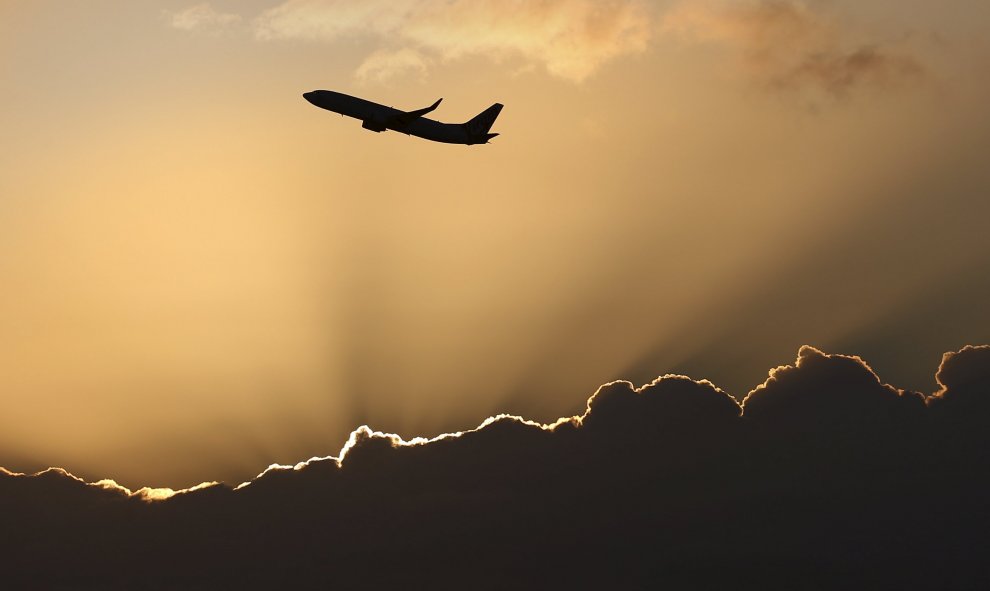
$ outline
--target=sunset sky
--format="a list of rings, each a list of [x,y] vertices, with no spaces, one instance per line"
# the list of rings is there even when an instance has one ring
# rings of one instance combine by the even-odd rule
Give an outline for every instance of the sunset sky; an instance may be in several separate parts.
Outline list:
[[[941,353],[990,341],[990,115],[990,4],[983,0],[684,0],[680,1],[562,0],[268,0],[193,2],[4,0],[0,13],[0,466],[21,472],[61,465],[90,480],[111,476],[125,486],[189,486],[208,479],[240,483],[269,466],[335,453],[360,424],[410,437],[473,427],[492,414],[509,411],[543,422],[578,413],[597,386],[619,378],[642,384],[669,372],[705,378],[740,399],[805,345],[866,358],[884,381],[931,393]],[[505,104],[490,146],[454,146],[361,129],[360,122],[314,108],[301,94],[327,88],[411,111],[445,98],[432,118],[463,123],[496,101]]]

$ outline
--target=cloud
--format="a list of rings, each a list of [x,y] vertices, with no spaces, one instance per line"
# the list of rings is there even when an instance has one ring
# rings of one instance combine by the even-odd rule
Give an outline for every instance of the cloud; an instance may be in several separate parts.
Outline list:
[[[407,73],[422,78],[436,63],[472,57],[519,62],[517,71],[539,66],[557,77],[581,83],[611,60],[646,51],[656,31],[693,43],[722,45],[736,55],[745,72],[766,88],[782,91],[818,90],[840,97],[860,88],[885,88],[909,83],[923,76],[926,69],[904,41],[893,42],[857,31],[850,23],[828,12],[826,4],[797,0],[685,0],[664,11],[660,20],[656,9],[642,0],[553,0],[500,2],[493,0],[288,0],[265,10],[251,20],[251,29],[258,40],[298,40],[327,43],[365,39],[379,47],[366,56],[354,73],[359,80],[384,82]],[[244,22],[240,14],[220,12],[205,3],[168,13],[172,27],[189,31],[225,31]]]
[[[175,12],[167,12],[172,27],[187,31],[210,31],[215,32],[224,30],[241,23],[241,18],[238,14],[219,12],[208,3],[197,4]]]
[[[794,364],[778,367],[740,405],[711,383],[668,375],[637,389],[629,381],[605,384],[589,399],[584,414],[545,425],[510,416],[495,416],[473,430],[408,441],[363,427],[355,431],[338,455],[312,459],[292,466],[273,466],[244,486],[208,485],[164,495],[134,493],[108,480],[90,485],[58,468],[27,476],[0,469],[0,503],[6,516],[0,546],[0,573],[5,588],[130,588],[149,585],[164,588],[383,588],[430,580],[430,588],[793,588],[795,581],[813,581],[815,588],[875,588],[877,580],[892,588],[984,588],[990,581],[981,544],[990,523],[984,496],[990,481],[990,347],[980,346],[945,354],[937,374],[941,389],[929,397],[885,384],[862,359],[802,347]]]
[[[478,56],[497,60],[520,60],[527,64],[540,64],[553,76],[579,82],[592,75],[605,63],[618,57],[645,51],[653,26],[652,17],[644,3],[636,0],[543,0],[538,2],[482,0],[473,1],[461,0],[289,0],[262,13],[255,21],[256,36],[261,39],[298,39],[329,42],[347,38],[367,38],[388,45],[377,57],[373,53],[358,70],[358,75],[392,70],[379,66],[397,62],[417,71],[425,69],[429,59],[451,60]]]
[[[990,346],[968,346],[955,353],[945,353],[936,376],[940,389],[934,394],[933,399],[941,401],[947,399],[953,404],[981,406],[983,411],[990,411],[990,396],[980,396],[971,393],[990,390],[990,373],[987,369],[990,365]]]
[[[367,57],[355,72],[355,76],[359,81],[366,82],[371,81],[384,82],[401,75],[413,73],[421,79],[425,76],[429,66],[430,60],[418,51],[407,48],[396,50],[378,50]]]
[[[711,43],[725,47],[738,56],[745,71],[766,87],[778,90],[819,90],[834,96],[842,96],[860,87],[889,87],[913,81],[923,75],[924,67],[905,47],[855,34],[847,24],[827,14],[823,4],[792,0],[753,0],[742,2],[726,2],[719,0],[687,0],[665,15],[662,29],[689,41]]]
[[[82,479],[61,468],[54,467],[28,475],[28,474],[13,472],[0,466],[0,476],[26,478],[43,479],[51,475],[63,478],[83,486],[108,491],[120,496],[139,499],[148,502],[168,499],[176,495],[195,491],[219,485],[219,482],[205,482],[189,488],[176,491],[170,488],[161,488],[143,487],[133,491],[110,479],[103,479],[93,483],[87,483]]]

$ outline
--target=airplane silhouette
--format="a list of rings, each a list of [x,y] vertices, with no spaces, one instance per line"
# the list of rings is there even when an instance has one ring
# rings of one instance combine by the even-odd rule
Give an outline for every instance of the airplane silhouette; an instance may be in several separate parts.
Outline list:
[[[378,132],[392,130],[438,142],[469,145],[484,144],[499,134],[488,132],[504,105],[496,103],[467,122],[462,124],[442,123],[423,116],[435,110],[443,99],[439,99],[429,107],[411,111],[403,111],[342,93],[326,90],[315,90],[302,95],[306,100],[318,107],[361,120],[363,128]]]

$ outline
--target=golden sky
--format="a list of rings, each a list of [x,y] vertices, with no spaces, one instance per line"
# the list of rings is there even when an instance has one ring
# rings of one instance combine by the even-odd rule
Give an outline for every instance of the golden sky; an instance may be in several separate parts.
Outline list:
[[[982,0],[750,0],[618,1],[260,0],[201,3],[104,0],[85,2],[11,1],[0,7],[0,466],[22,471],[58,464],[92,480],[108,476],[127,486],[187,486],[206,480],[243,481],[267,465],[334,453],[359,423],[410,437],[469,427],[502,410],[544,420],[577,413],[598,385],[621,377],[641,384],[671,371],[709,379],[740,398],[804,344],[862,356],[897,386],[934,391],[931,372],[942,352],[990,340],[988,204],[990,5]],[[433,117],[464,122],[494,102],[505,103],[491,146],[440,145],[394,133],[375,134],[305,102],[302,92],[327,88],[410,110],[445,99]]]

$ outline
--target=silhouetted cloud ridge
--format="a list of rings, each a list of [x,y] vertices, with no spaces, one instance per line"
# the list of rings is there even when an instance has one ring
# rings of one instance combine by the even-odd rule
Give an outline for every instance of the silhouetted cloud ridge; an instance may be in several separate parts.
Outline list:
[[[887,386],[862,359],[802,347],[795,363],[778,368],[740,404],[709,382],[668,375],[637,389],[627,381],[603,385],[589,400],[585,414],[544,425],[509,416],[493,417],[474,430],[410,441],[361,427],[337,455],[269,469],[239,488],[213,484],[186,491],[155,489],[132,492],[109,481],[89,485],[59,468],[28,476],[0,470],[0,506],[7,521],[0,554],[5,588],[219,588],[411,587],[458,588],[709,588],[984,588],[990,581],[982,550],[990,519],[984,498],[990,479],[990,347],[980,345],[945,354],[936,376],[941,390],[928,396]]]

